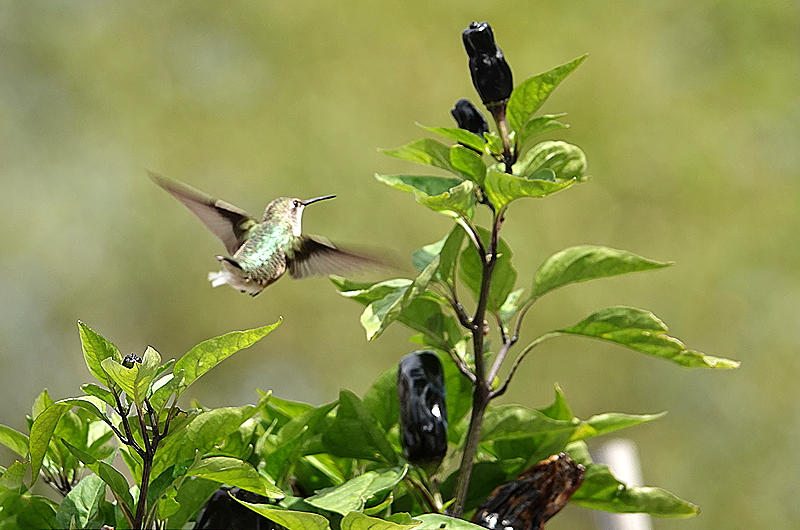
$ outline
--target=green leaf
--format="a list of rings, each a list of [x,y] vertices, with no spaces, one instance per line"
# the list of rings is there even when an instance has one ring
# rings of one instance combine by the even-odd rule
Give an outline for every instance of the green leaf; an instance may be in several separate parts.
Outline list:
[[[484,426],[481,432],[481,440],[485,442],[491,441],[498,458],[509,459],[521,457],[527,459],[527,465],[531,465],[551,455],[562,451],[578,427],[578,420],[555,420],[538,411],[517,405],[505,405],[488,409],[484,418]]]
[[[23,530],[56,528],[55,515],[57,504],[43,496],[23,494],[13,490],[0,490],[0,509],[1,507],[0,530]]]
[[[556,383],[555,388],[555,398],[553,403],[549,406],[543,409],[539,409],[539,412],[555,420],[562,420],[571,421],[574,417],[572,410],[567,403],[560,386]]]
[[[377,180],[397,189],[414,193],[416,201],[435,211],[439,211],[466,217],[471,217],[475,202],[473,190],[475,185],[472,181],[445,177],[402,175],[376,175]]]
[[[568,75],[584,61],[587,55],[583,55],[567,63],[554,68],[548,71],[528,79],[516,87],[511,94],[506,110],[508,122],[511,129],[520,132],[532,114],[538,110],[551,93],[558,85]]]
[[[686,348],[682,342],[665,334],[669,330],[664,323],[649,311],[623,306],[616,306],[603,309],[591,315],[574,326],[560,330],[558,332],[595,338],[619,344],[640,352],[666,359],[686,368],[737,368],[741,363],[731,360],[707,355]]]
[[[550,291],[567,284],[635,272],[658,269],[671,265],[671,263],[650,260],[629,252],[600,246],[584,245],[567,248],[551,256],[539,267],[534,277],[533,296],[538,297]]]
[[[80,388],[87,394],[93,396],[103,401],[109,405],[115,408],[116,403],[112,393],[108,390],[97,385],[92,383],[87,383],[80,386]]]
[[[445,515],[430,513],[417,516],[413,519],[422,521],[422,524],[416,527],[415,530],[481,530],[483,527],[467,521],[450,517]]]
[[[362,402],[385,431],[389,431],[399,420],[399,402],[397,392],[397,377],[398,369],[397,364],[393,364],[390,368],[384,371],[372,384],[364,394]]]
[[[545,180],[553,180],[557,179],[561,181],[574,179],[580,181],[587,179],[585,175],[588,162],[584,153],[578,146],[561,141],[544,141],[532,147],[512,168],[515,175],[528,179],[543,178],[538,176],[543,171],[549,169],[555,174],[555,179],[545,177]]]
[[[437,133],[450,139],[482,152],[486,149],[486,140],[482,137],[476,134],[466,130],[458,128],[440,127],[429,127],[417,124],[421,128],[431,132]]]
[[[62,439],[62,442],[72,454],[98,476],[104,483],[110,487],[112,492],[117,500],[124,508],[127,512],[129,516],[133,516],[134,506],[134,500],[130,493],[130,487],[125,477],[113,466],[74,446],[67,441]]]
[[[255,504],[246,502],[233,497],[237,501],[274,522],[279,524],[285,527],[289,530],[330,530],[330,526],[328,520],[321,515],[303,511],[299,511],[287,510],[264,504]]]
[[[410,285],[404,289],[391,292],[384,297],[369,304],[362,314],[361,323],[367,333],[367,339],[372,340],[381,335],[383,331],[407,309],[416,298],[426,291],[427,287],[438,267],[439,261],[437,257],[426,267]]]
[[[520,288],[509,293],[505,300],[499,309],[499,314],[504,325],[508,325],[510,320],[520,309],[527,301],[523,296],[524,292],[524,288]]]
[[[270,482],[248,463],[238,459],[229,457],[216,456],[203,459],[189,468],[185,474],[235,486],[272,498],[281,498],[285,495],[280,489]]]
[[[512,252],[508,244],[501,238],[498,243],[496,260],[489,292],[489,298],[487,306],[490,311],[498,311],[501,306],[515,286],[517,273],[511,263]],[[475,246],[470,244],[462,253],[460,262],[461,268],[461,279],[477,300],[479,296],[482,282],[483,260]],[[484,244],[484,248],[488,248],[490,234],[488,230],[478,226],[478,232]]]
[[[573,180],[558,182],[536,178],[528,179],[499,171],[494,168],[489,168],[484,183],[484,187],[487,197],[498,210],[503,208],[514,200],[527,197],[532,198],[542,198],[572,186],[577,181]]]
[[[52,437],[58,423],[61,418],[72,406],[64,403],[54,403],[42,411],[39,415],[35,417],[30,430],[30,435],[29,442],[31,469],[31,486],[37,480],[43,460],[49,446]]]
[[[0,444],[2,444],[22,457],[27,457],[29,449],[29,445],[28,436],[10,427],[4,425],[0,425]]]
[[[107,382],[107,376],[100,363],[105,359],[110,358],[122,363],[123,358],[116,346],[92,330],[79,320],[78,324],[82,348],[85,361],[88,369],[97,380],[103,383]]]
[[[175,499],[181,507],[169,517],[165,528],[183,528],[186,523],[193,517],[209,498],[219,487],[219,483],[195,477],[190,477],[182,481],[178,489]]]
[[[396,189],[407,192],[427,196],[436,196],[444,193],[463,182],[463,180],[458,178],[448,177],[409,175],[384,175],[376,174],[375,176],[378,181]]]
[[[366,472],[338,486],[322,489],[313,496],[305,499],[307,503],[315,507],[345,515],[352,511],[359,511],[363,510],[367,502],[375,495],[381,492],[392,488],[402,480],[408,471],[408,466],[386,470],[381,472],[371,471]]]
[[[15,461],[8,469],[5,469],[0,477],[0,491],[4,488],[15,490],[22,490],[24,477],[28,467],[28,463],[26,462]]]
[[[411,524],[400,524],[382,519],[368,516],[357,511],[353,511],[345,515],[340,524],[341,530],[408,530],[419,526],[419,522],[414,522]]]
[[[59,528],[68,528],[72,519],[78,528],[92,528],[101,526],[103,522],[100,507],[105,498],[106,484],[96,475],[90,474],[83,478],[64,498],[56,514],[56,523]]]
[[[656,414],[630,414],[610,412],[596,415],[581,423],[581,425],[573,435],[571,441],[583,440],[639,424],[655,420],[664,416],[667,412],[663,412]]]
[[[691,517],[698,514],[699,510],[697,506],[680,498],[665,490],[653,487],[628,486],[616,479],[606,465],[592,463],[584,464],[586,468],[582,485],[571,497],[571,501],[582,507],[620,513],[647,513],[651,515],[663,517]]]
[[[459,145],[450,148],[450,163],[460,174],[469,179],[473,180],[479,184],[482,184],[485,178],[486,170],[486,165],[480,154],[466,147]]]
[[[458,170],[454,168],[450,161],[450,147],[443,144],[435,140],[425,138],[421,138],[395,149],[385,149],[381,152],[394,157],[399,158],[422,164],[430,165],[454,173],[459,174]]]
[[[231,332],[224,335],[207,340],[194,347],[175,363],[173,371],[175,373],[182,370],[185,378],[180,390],[182,392],[202,375],[231,355],[254,344],[266,336],[280,324],[280,319],[275,324],[249,330]]]
[[[133,363],[129,369],[116,360],[109,358],[103,359],[100,364],[108,375],[128,396],[137,406],[141,406],[154,379],[161,360],[160,355],[152,348],[148,346],[141,363]]]
[[[463,242],[465,234],[464,229],[459,225],[455,225],[448,234],[442,239],[434,243],[425,246],[413,253],[412,258],[413,265],[417,270],[421,271],[426,267],[438,256],[440,257],[439,265],[435,277],[446,284],[452,285],[454,281],[454,275],[455,267]]]
[[[520,147],[524,145],[529,139],[534,137],[554,130],[565,129],[569,127],[569,125],[556,121],[567,114],[562,113],[553,115],[544,115],[531,119],[526,123],[517,137],[517,142]]]
[[[341,389],[339,399],[339,406],[336,418],[328,431],[323,434],[323,441],[332,453],[339,456],[358,458],[377,461],[383,461],[393,466],[397,464],[398,460],[397,454],[387,439],[386,434],[378,422],[355,394],[348,390]]]

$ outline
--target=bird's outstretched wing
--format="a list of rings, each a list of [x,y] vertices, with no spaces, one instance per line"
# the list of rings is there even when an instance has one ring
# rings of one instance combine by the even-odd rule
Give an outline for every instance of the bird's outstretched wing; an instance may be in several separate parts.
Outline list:
[[[160,186],[181,202],[197,216],[224,244],[229,254],[233,255],[246,239],[249,231],[258,221],[239,208],[224,201],[215,198],[201,191],[176,180],[148,171],[149,176]]]
[[[341,274],[378,268],[385,268],[386,264],[381,260],[370,256],[336,248],[332,243],[319,236],[302,236],[291,255],[287,258],[289,274],[295,279],[300,279],[315,275]]]

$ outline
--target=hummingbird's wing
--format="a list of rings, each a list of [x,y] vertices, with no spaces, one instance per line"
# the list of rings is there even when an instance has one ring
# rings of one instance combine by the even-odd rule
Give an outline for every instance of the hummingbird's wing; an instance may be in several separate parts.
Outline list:
[[[234,254],[246,239],[249,231],[258,221],[242,210],[237,207],[176,180],[148,171],[151,178],[161,187],[167,191],[193,212],[224,244],[230,255]]]
[[[294,248],[291,257],[287,257],[288,271],[294,279],[300,279],[315,275],[342,274],[372,268],[386,267],[383,262],[372,257],[339,249],[323,238],[318,236],[307,236],[303,235],[298,241]]]

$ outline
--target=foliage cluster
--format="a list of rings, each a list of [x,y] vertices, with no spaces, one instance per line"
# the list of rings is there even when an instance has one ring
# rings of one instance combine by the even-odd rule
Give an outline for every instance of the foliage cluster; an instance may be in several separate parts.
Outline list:
[[[149,347],[141,357],[121,355],[117,347],[80,322],[79,327],[85,363],[97,382],[81,386],[86,395],[53,401],[45,390],[36,400],[28,420],[28,434],[0,425],[0,441],[22,458],[0,471],[0,528],[190,528],[203,504],[222,483],[263,495],[271,502],[245,505],[290,530],[320,530],[480,528],[464,520],[493,490],[549,456],[564,452],[585,468],[582,483],[570,500],[580,506],[617,512],[641,512],[670,517],[693,516],[698,508],[661,488],[628,486],[617,480],[606,466],[592,462],[586,442],[596,436],[657,419],[661,414],[602,413],[585,419],[575,417],[557,385],[553,403],[541,409],[490,403],[506,391],[520,363],[536,346],[556,336],[581,336],[610,342],[690,368],[735,368],[738,363],[688,349],[649,311],[620,305],[598,310],[574,324],[539,335],[520,348],[509,369],[500,369],[523,335],[523,320],[540,297],[569,284],[668,266],[618,249],[586,245],[567,248],[546,259],[536,270],[533,285],[518,287],[512,249],[499,235],[511,203],[522,198],[544,198],[586,180],[586,157],[579,147],[560,141],[544,141],[528,146],[536,136],[566,127],[557,115],[534,115],[557,85],[585,59],[581,57],[522,82],[500,102],[482,97],[494,119],[497,130],[423,127],[456,143],[452,146],[426,137],[385,153],[444,171],[450,175],[377,175],[378,180],[413,195],[418,203],[452,218],[455,226],[443,238],[416,251],[411,258],[418,275],[370,283],[332,279],[343,295],[365,306],[360,319],[369,339],[376,339],[395,320],[417,332],[410,340],[438,357],[446,400],[446,457],[423,466],[407,456],[399,410],[409,404],[398,397],[398,367],[391,367],[376,380],[362,398],[343,389],[337,401],[317,407],[261,394],[257,404],[208,410],[196,403],[182,411],[176,403],[195,380],[237,351],[262,339],[280,324],[230,333],[201,343],[176,361],[163,362],[159,353]],[[59,504],[30,491],[40,477],[64,496]],[[483,207],[490,220],[481,227],[477,211]],[[133,483],[117,467],[121,459]]]

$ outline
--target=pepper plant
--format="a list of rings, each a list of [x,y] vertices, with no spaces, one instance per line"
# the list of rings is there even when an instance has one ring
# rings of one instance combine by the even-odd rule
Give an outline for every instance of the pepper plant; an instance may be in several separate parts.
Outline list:
[[[487,23],[472,23],[462,34],[472,81],[495,126],[468,100],[461,97],[451,111],[458,127],[422,127],[448,141],[423,138],[384,152],[448,174],[377,175],[377,180],[414,196],[417,202],[454,220],[448,234],[412,253],[416,276],[364,283],[333,277],[334,286],[345,296],[365,306],[360,319],[369,340],[377,339],[395,320],[414,330],[411,341],[420,347],[378,377],[362,398],[344,389],[334,403],[315,406],[261,394],[256,405],[206,410],[197,403],[185,412],[176,405],[191,383],[229,355],[260,340],[278,325],[232,333],[201,343],[176,361],[164,362],[155,350],[124,358],[114,345],[81,323],[79,327],[86,366],[99,383],[83,384],[84,396],[53,401],[45,390],[36,401],[28,423],[29,435],[0,425],[0,441],[22,458],[0,471],[0,528],[216,528],[220,523],[294,530],[406,530],[497,528],[538,529],[566,503],[615,512],[642,512],[665,517],[688,517],[697,513],[697,507],[660,488],[628,486],[618,481],[608,467],[591,461],[587,439],[659,418],[660,414],[601,413],[586,419],[575,417],[558,385],[551,405],[537,409],[493,402],[508,390],[521,363],[539,344],[559,336],[578,336],[615,343],[687,368],[736,368],[739,363],[688,349],[650,311],[622,306],[603,308],[573,324],[532,337],[524,321],[542,297],[562,286],[611,276],[659,269],[670,265],[622,250],[590,245],[565,248],[546,259],[536,270],[532,285],[519,285],[511,247],[500,235],[513,203],[529,204],[586,181],[586,156],[579,147],[562,141],[531,142],[536,136],[566,128],[561,115],[536,114],[549,95],[586,57],[581,57],[514,85],[511,70]],[[30,491],[40,477],[63,495],[60,503]],[[116,466],[119,455],[133,483]]]

